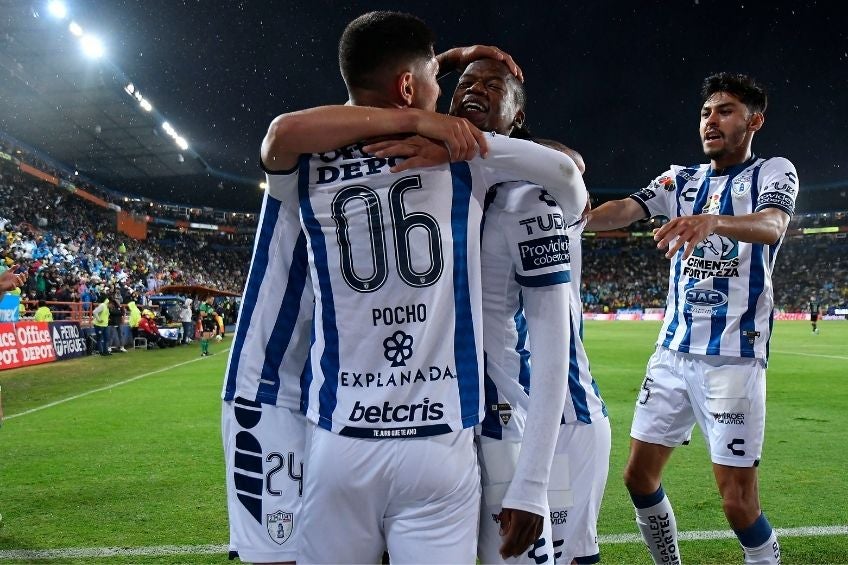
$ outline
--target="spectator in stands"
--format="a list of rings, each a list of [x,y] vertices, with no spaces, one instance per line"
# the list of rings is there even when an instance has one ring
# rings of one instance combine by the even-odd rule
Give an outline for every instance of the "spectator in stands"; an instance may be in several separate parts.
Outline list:
[[[34,320],[37,322],[53,322],[53,316],[52,312],[44,300],[39,300],[37,309],[35,313]]]
[[[108,296],[93,310],[93,325],[95,330],[97,341],[99,354],[103,356],[112,355],[107,346],[109,327],[109,309],[108,307],[109,301]]]

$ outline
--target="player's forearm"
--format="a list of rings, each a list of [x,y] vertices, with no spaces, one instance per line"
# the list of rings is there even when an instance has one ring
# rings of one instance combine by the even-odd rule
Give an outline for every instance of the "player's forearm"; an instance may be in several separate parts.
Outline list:
[[[569,330],[569,297],[567,284],[549,287],[524,289],[525,310],[532,349],[532,361],[531,392],[523,439],[515,474],[503,502],[503,507],[520,509],[543,515],[547,508],[547,489],[562,412],[566,397],[568,362],[567,358],[568,344],[571,338]]]
[[[588,198],[586,187],[579,170],[573,160],[561,152],[527,140],[513,139],[502,136],[487,137],[490,150],[485,164],[495,169],[508,171],[516,176],[515,180],[525,180],[544,187],[554,198],[571,221],[578,218],[584,209]]]
[[[413,109],[379,108],[360,106],[323,106],[281,115],[273,120],[263,142],[262,151],[263,161],[267,167],[273,170],[288,169],[291,163],[291,157],[306,153],[316,153],[330,151],[369,138],[398,133],[415,132],[419,117],[419,111]],[[284,161],[282,166],[277,166],[279,161]]]
[[[776,243],[785,232],[789,221],[789,216],[784,212],[775,208],[770,208],[762,211],[740,216],[720,215],[716,217],[716,223],[714,233],[741,241],[770,245]]]
[[[591,231],[607,231],[622,228],[630,225],[635,221],[645,218],[646,214],[639,204],[631,198],[626,198],[618,200],[609,201],[591,210],[589,215],[586,230]]]

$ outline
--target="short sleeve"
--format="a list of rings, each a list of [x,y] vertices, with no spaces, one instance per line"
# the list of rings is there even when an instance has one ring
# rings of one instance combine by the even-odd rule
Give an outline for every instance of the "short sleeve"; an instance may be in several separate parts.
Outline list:
[[[677,190],[675,173],[671,168],[661,175],[657,177],[648,185],[644,188],[630,195],[631,198],[641,205],[647,217],[659,216],[674,217],[676,208],[675,202],[675,198]]]
[[[515,269],[515,278],[520,285],[528,287],[538,287],[566,283],[570,281],[570,265],[569,240],[566,231],[566,217],[555,199],[542,187],[523,183],[507,183],[498,187],[498,199],[503,201],[503,210],[499,227],[503,232]]]
[[[755,212],[770,208],[777,208],[792,216],[794,213],[795,203],[799,187],[799,182],[794,164],[781,156],[767,160],[763,165],[760,174],[759,193],[755,207]]]

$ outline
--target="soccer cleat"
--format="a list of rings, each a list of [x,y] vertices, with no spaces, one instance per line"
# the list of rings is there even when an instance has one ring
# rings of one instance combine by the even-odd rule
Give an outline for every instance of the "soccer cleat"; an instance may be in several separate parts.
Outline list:
[[[127,349],[123,347],[119,347],[121,348],[117,351],[123,352],[121,353],[126,353],[127,351]]]

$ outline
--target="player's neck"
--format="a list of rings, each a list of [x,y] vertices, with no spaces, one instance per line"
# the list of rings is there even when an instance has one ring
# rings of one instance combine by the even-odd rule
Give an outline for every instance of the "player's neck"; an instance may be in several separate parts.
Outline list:
[[[404,107],[404,104],[400,103],[383,93],[372,90],[354,90],[349,93],[350,104],[356,106],[364,106],[382,108],[397,108]]]
[[[724,155],[716,159],[711,159],[711,167],[713,170],[714,174],[719,175],[723,173],[728,169],[746,162],[753,156],[749,145],[742,150]]]

